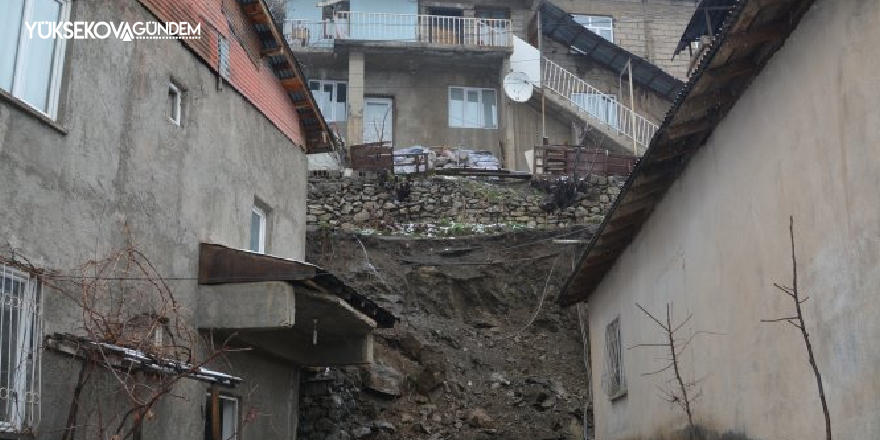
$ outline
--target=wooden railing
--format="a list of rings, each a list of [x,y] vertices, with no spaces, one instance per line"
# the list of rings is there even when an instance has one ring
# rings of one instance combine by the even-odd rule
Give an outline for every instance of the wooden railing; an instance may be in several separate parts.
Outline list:
[[[393,174],[425,174],[428,170],[428,153],[399,153],[395,154],[392,147],[386,145],[383,141],[360,145],[353,145],[349,149],[351,167],[355,171],[370,171],[375,172],[386,171]],[[395,163],[395,159],[411,159],[400,163]]]
[[[588,175],[600,175],[605,176],[616,175],[625,176],[630,174],[638,159],[635,155],[612,153],[608,150],[604,149],[568,146],[552,145],[553,146],[535,146],[534,167],[534,178],[540,178],[566,176],[575,176],[584,177]]]

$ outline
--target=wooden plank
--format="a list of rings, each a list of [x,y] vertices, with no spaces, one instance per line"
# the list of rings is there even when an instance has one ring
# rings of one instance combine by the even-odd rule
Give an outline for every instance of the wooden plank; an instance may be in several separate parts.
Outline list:
[[[728,62],[721,66],[709,69],[708,74],[714,78],[716,85],[727,80],[742,76],[750,75],[756,73],[759,67],[749,58],[745,58],[732,62]]]
[[[667,136],[670,140],[674,140],[699,132],[708,130],[713,127],[712,123],[713,121],[709,118],[701,118],[701,119],[680,123],[671,126],[666,130]]]

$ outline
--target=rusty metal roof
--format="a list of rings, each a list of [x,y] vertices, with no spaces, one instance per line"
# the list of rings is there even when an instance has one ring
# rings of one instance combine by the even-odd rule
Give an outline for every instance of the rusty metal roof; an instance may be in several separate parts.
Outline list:
[[[340,279],[318,266],[305,262],[232,248],[217,244],[201,243],[200,248],[198,276],[198,283],[203,285],[235,283],[282,281],[335,295],[341,298],[354,308],[372,319],[382,328],[392,328],[397,319],[391,313],[360,293]]]
[[[291,50],[263,0],[238,0],[258,36],[261,46],[261,56],[266,57],[274,73],[288,93],[295,106],[305,134],[307,151],[311,153],[339,149],[336,138],[330,130],[309,88],[301,66]]]
[[[716,127],[795,28],[815,0],[740,0],[728,13],[718,37],[705,55],[654,137],[649,148],[628,179],[623,189],[581,259],[575,271],[567,281],[559,300],[563,306],[586,300],[597,287],[638,233],[666,192],[684,169],[691,158],[706,142]]]

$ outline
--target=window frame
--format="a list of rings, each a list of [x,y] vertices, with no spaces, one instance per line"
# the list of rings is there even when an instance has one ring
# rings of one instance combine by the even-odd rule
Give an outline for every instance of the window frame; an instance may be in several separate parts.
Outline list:
[[[183,91],[181,87],[177,85],[174,81],[169,81],[169,92],[174,92],[175,94],[174,111],[176,118],[169,114],[169,119],[173,124],[178,126],[182,126],[183,112]]]
[[[249,250],[256,253],[265,254],[266,252],[266,245],[267,225],[268,215],[266,210],[254,205],[251,210],[250,239],[248,245]],[[258,249],[251,249],[251,246],[253,238],[253,215],[256,214],[259,218],[259,231],[257,239],[258,241]]]
[[[26,273],[8,265],[0,264],[0,304],[8,304],[0,307],[0,315],[6,316],[6,307],[10,307],[9,316],[16,312],[12,308],[18,308],[18,322],[14,341],[10,335],[10,344],[15,344],[18,349],[13,363],[8,365],[26,365],[24,369],[19,368],[14,372],[8,372],[9,389],[13,390],[17,396],[24,396],[23,401],[7,399],[3,404],[9,420],[0,420],[0,432],[23,432],[25,427],[32,428],[37,425],[40,413],[40,389],[41,385],[39,372],[41,364],[40,340],[42,332],[42,294],[39,281],[31,277]],[[6,295],[13,296],[6,292],[6,280],[11,280],[10,284],[16,282],[23,284],[23,291],[18,301],[6,300]],[[14,401],[25,408],[16,408]],[[23,306],[29,307],[30,311],[22,310]]]
[[[338,80],[308,80],[308,86],[313,95],[315,94],[315,90],[311,88],[312,83],[318,84],[318,92],[323,93],[324,88],[327,84],[332,86],[332,93],[333,99],[337,99],[339,92],[339,85],[344,85],[346,92],[345,101],[339,102],[334,100],[329,102],[330,109],[332,109],[332,116],[322,108],[321,112],[327,122],[346,122],[349,108],[349,100],[350,90],[348,86],[348,81]],[[344,104],[344,108],[341,115],[337,115],[337,104]],[[316,96],[316,100],[320,109],[320,101]]]
[[[625,377],[624,367],[623,346],[621,334],[620,315],[617,315],[610,323],[606,325],[605,337],[604,364],[604,369],[602,377],[602,386],[609,399],[613,401],[625,396],[627,393],[627,387]]]
[[[26,38],[30,33],[25,25],[33,11],[33,5],[36,0],[24,0],[17,43],[15,47],[12,84],[9,90],[1,88],[0,89],[27,105],[31,109],[53,121],[57,121],[58,115],[66,48],[66,38],[56,39],[52,55],[51,73],[46,86],[48,90],[46,106],[46,111],[42,110],[23,96],[27,71],[20,66],[27,64],[28,56],[28,43],[31,38]],[[71,0],[52,0],[60,5],[58,22],[63,23],[69,21],[71,6]],[[38,28],[34,28],[35,35],[39,32]]]
[[[498,93],[497,89],[491,88],[449,86],[447,96],[447,123],[450,128],[497,130],[499,118]],[[469,125],[466,117],[467,113],[468,92],[477,92],[477,100],[480,110],[478,113],[479,121],[476,126]],[[462,90],[462,108],[460,117],[461,125],[453,125],[452,116],[452,96],[453,90]],[[486,126],[485,115],[485,105],[483,93],[491,91],[494,95],[492,120],[493,126]]]
[[[221,417],[220,431],[221,430],[220,436],[222,440],[238,440],[240,437],[241,415],[241,398],[232,394],[218,393],[220,405],[219,412]],[[231,435],[226,435],[223,431],[223,412],[224,402],[233,402],[234,421]],[[206,426],[212,422],[211,418],[212,412],[212,394],[210,390],[206,394],[207,402],[205,414]],[[205,432],[204,438],[210,438],[211,432]]]
[[[572,16],[577,23],[600,36],[605,37],[598,31],[606,30],[610,32],[610,38],[605,38],[610,42],[614,43],[614,17],[611,15],[576,14],[575,14]],[[592,22],[597,19],[605,19],[610,20],[610,24],[607,26],[597,26]],[[586,19],[587,23],[582,23],[582,19]]]

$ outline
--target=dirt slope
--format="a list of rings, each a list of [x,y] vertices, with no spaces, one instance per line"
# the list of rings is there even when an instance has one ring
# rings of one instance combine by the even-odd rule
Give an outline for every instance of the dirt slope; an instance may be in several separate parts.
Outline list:
[[[379,331],[376,338],[376,365],[369,371],[325,371],[305,377],[312,384],[330,382],[333,396],[303,398],[299,438],[512,439],[582,439],[587,387],[584,353],[576,309],[560,309],[556,303],[558,291],[572,269],[576,246],[551,243],[552,236],[568,239],[588,238],[589,231],[582,228],[540,232],[530,231],[490,237],[455,239],[391,239],[316,232],[309,237],[308,259],[326,267],[386,307],[402,319],[394,329]]]

